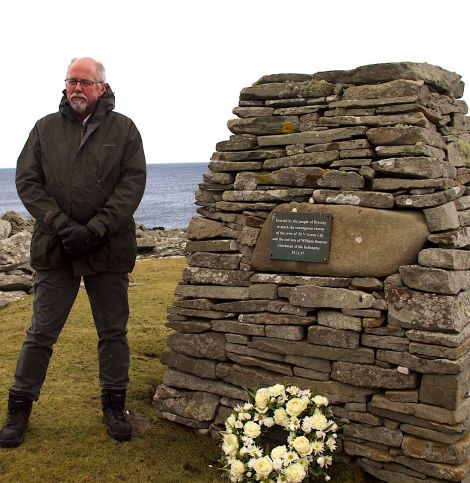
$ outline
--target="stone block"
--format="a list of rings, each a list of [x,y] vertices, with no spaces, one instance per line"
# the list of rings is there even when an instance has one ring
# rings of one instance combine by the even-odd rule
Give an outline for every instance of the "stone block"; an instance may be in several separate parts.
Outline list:
[[[440,160],[422,156],[424,157],[411,157],[387,158],[372,162],[371,167],[376,171],[380,173],[389,174],[393,176],[424,178],[455,178],[456,173],[454,168],[450,166],[448,162],[440,161]]]
[[[331,378],[346,383],[361,387],[396,389],[413,389],[417,387],[418,383],[417,373],[402,374],[395,369],[389,369],[373,366],[338,361],[333,363]]]
[[[333,170],[329,169],[323,174],[322,178],[318,180],[318,186],[327,188],[344,189],[361,189],[365,186],[365,181],[363,177],[358,174],[354,172],[341,171],[337,170]]]
[[[402,448],[405,455],[413,458],[417,458],[438,463],[444,463],[456,465],[460,465],[466,462],[470,453],[470,435],[465,436],[462,440],[457,443],[448,445],[425,440],[413,436],[405,435],[403,439]]]
[[[374,461],[387,462],[393,461],[393,457],[390,452],[383,449],[375,448],[368,445],[355,442],[351,441],[344,441],[343,444],[344,450],[347,454],[355,456],[362,456]]]
[[[432,267],[425,267],[418,265],[404,265],[400,267],[400,273],[403,283],[408,287],[422,291],[450,295],[457,294],[463,290],[470,288],[470,270],[451,271]]]
[[[202,359],[186,356],[168,348],[163,351],[160,357],[160,362],[165,365],[184,372],[196,375],[200,377],[211,379],[216,379],[216,362],[212,360]]]
[[[315,317],[303,317],[295,315],[279,314],[272,313],[266,312],[267,313],[247,314],[241,314],[239,317],[240,322],[252,324],[280,325],[291,325],[293,326],[298,325],[302,326],[305,325],[309,325],[315,323],[316,319]]]
[[[328,165],[333,161],[339,158],[339,152],[335,150],[328,151],[307,153],[303,153],[280,158],[268,159],[263,164],[264,169],[269,170],[288,169],[294,167],[298,168],[301,167],[313,167],[317,166]],[[276,175],[263,174],[258,178],[262,181],[267,181]],[[320,170],[323,168],[315,168]]]
[[[374,299],[372,295],[362,291],[337,288],[310,286],[294,287],[289,296],[290,304],[313,308],[317,307],[328,308],[352,309],[367,308],[371,307]]]
[[[420,251],[418,258],[418,264],[425,266],[453,270],[470,270],[470,251],[452,249],[436,248],[428,248]]]
[[[323,326],[330,327],[336,329],[346,330],[350,330],[358,332],[361,332],[362,328],[361,318],[346,315],[336,310],[324,310],[320,309],[317,313],[317,320],[318,324]]]
[[[255,357],[250,356],[246,356],[233,353],[228,353],[228,359],[229,359],[238,364],[245,366],[254,367],[258,367],[275,373],[290,376],[294,375],[292,369],[289,365],[271,361],[264,359],[259,359]]]
[[[297,341],[303,340],[305,337],[305,330],[302,326],[279,325],[274,326],[272,325],[266,325],[265,328],[265,333],[266,337],[278,338],[279,339]]]
[[[216,414],[219,403],[219,398],[217,395],[204,392],[183,391],[168,387],[162,386],[158,386],[153,399],[154,406],[161,412],[175,414],[187,418],[193,419],[197,421],[212,421]]]
[[[211,359],[214,360],[226,360],[225,349],[226,340],[224,334],[214,333],[191,334],[175,333],[168,337],[167,343],[170,348],[177,352],[191,357]]]
[[[250,287],[228,287],[209,285],[178,285],[175,290],[175,294],[188,297],[203,298],[241,300],[250,299]]]
[[[297,116],[273,116],[271,117],[260,117],[237,119],[232,119],[227,122],[227,126],[232,133],[237,134],[270,135],[286,133],[289,134],[297,131],[298,121],[299,121]]]
[[[441,295],[416,291],[406,288],[386,286],[385,291],[386,299],[389,305],[389,314],[398,325],[405,328],[454,333],[460,332],[468,322],[468,313],[470,313],[470,303],[467,291],[454,296]]]
[[[445,230],[459,228],[460,223],[455,203],[452,201],[433,208],[424,209],[423,211],[429,228],[431,232],[443,231]]]
[[[169,368],[165,373],[163,381],[163,384],[171,387],[197,391],[207,392],[236,399],[246,400],[246,392],[241,388],[225,382],[217,380],[209,380]]]
[[[398,271],[399,266],[416,262],[420,250],[423,246],[429,233],[424,217],[421,213],[385,210],[346,205],[319,205],[307,203],[291,203],[279,205],[273,213],[289,213],[295,208],[298,212],[330,214],[333,218],[329,258],[327,263],[306,263],[299,261],[277,260],[269,258],[272,212],[263,227],[253,254],[252,263],[255,270],[263,272],[283,272],[322,276],[342,277],[355,276],[373,277],[386,276]],[[369,229],[374,225],[374,230]]]
[[[331,373],[331,362],[327,360],[310,357],[299,356],[291,355],[287,355],[284,362],[319,372]]]
[[[395,126],[391,127],[384,127],[372,128],[367,131],[367,137],[371,144],[375,146],[406,145],[414,145],[420,142],[435,147],[445,149],[446,144],[440,134],[431,130],[416,126]]]
[[[381,209],[388,209],[394,207],[394,198],[392,194],[386,193],[381,193],[370,191],[351,191],[343,190],[339,191],[322,189],[323,190],[314,190],[313,194],[313,198],[316,203],[318,203],[364,206],[365,207]]]
[[[207,240],[202,241],[188,241],[186,245],[186,249],[189,253],[196,252],[234,252],[238,250],[238,243],[234,240]]]
[[[460,227],[462,228],[441,233],[433,233],[428,236],[428,240],[432,243],[440,245],[442,247],[458,248],[462,248],[466,247],[470,245],[470,227]]]
[[[393,447],[400,447],[402,442],[403,436],[401,431],[397,430],[393,430],[384,426],[365,426],[353,423],[343,425],[343,433],[347,436],[351,436],[360,439]]]
[[[330,409],[332,409],[334,415],[338,418],[345,422],[354,421],[371,426],[382,426],[383,424],[382,418],[376,416],[366,412],[362,411],[356,411],[347,409],[340,406],[334,406]]]
[[[444,407],[450,409],[456,409],[463,401],[470,388],[470,378],[469,378],[468,370],[457,375],[429,374],[423,374],[419,392],[419,401],[423,403]]]
[[[415,470],[430,476],[447,480],[461,482],[467,477],[470,467],[470,460],[460,465],[450,465],[442,463],[433,463],[422,459],[412,458],[405,456],[398,456],[396,459],[398,462]]]
[[[327,346],[340,347],[352,349],[359,347],[359,334],[356,332],[348,330],[344,330],[327,327],[317,326],[310,326],[308,329],[308,339],[309,343],[318,345]]]
[[[398,337],[378,335],[366,334],[362,334],[361,339],[361,345],[368,347],[397,351],[407,351],[409,347],[409,340],[405,337]]]
[[[265,335],[264,325],[246,324],[242,323],[237,320],[212,320],[212,330],[218,332],[249,335],[254,335],[261,336]]]

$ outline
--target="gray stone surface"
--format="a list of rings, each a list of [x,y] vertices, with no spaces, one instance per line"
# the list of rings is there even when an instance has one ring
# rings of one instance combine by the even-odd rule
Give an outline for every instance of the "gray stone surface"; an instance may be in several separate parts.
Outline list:
[[[298,116],[274,116],[270,117],[258,117],[238,119],[232,119],[227,122],[227,126],[232,133],[237,134],[269,135],[271,134],[292,133],[297,131],[298,120]]]
[[[462,291],[470,288],[470,271],[466,270],[454,271],[431,267],[423,267],[419,265],[404,265],[400,267],[400,275],[404,284],[408,287],[422,291],[443,294],[457,294]]]
[[[361,387],[369,387],[393,389],[412,389],[417,387],[418,383],[418,375],[412,372],[408,374],[403,374],[394,369],[387,369],[379,367],[362,364],[357,364],[339,361],[333,363],[331,376],[333,380],[336,380]]]
[[[215,360],[225,360],[225,346],[226,342],[224,334],[214,333],[190,334],[174,333],[169,336],[167,342],[169,347],[175,351],[185,355],[199,358],[203,358]]]
[[[414,145],[420,142],[438,148],[445,148],[445,143],[441,135],[434,131],[416,126],[396,126],[392,127],[386,127],[372,128],[367,131],[367,139],[375,146],[402,145]]]
[[[245,314],[241,314],[238,321],[251,324],[283,325],[293,325],[291,326],[299,325],[301,326],[314,324],[316,321],[316,317],[304,317],[296,315],[283,314],[279,314],[266,312],[267,313]]]
[[[0,272],[9,271],[29,262],[29,255],[31,239],[31,233],[25,231],[17,233],[8,238],[0,239]]]
[[[373,162],[371,166],[375,171],[389,175],[407,177],[428,178],[455,177],[456,173],[454,168],[450,166],[448,162],[438,160],[433,158],[425,157],[402,157],[398,158],[388,158]]]
[[[463,401],[470,388],[470,380],[468,370],[457,375],[428,374],[424,374],[421,381],[419,393],[419,401],[423,403],[444,407],[452,410],[457,408]]]
[[[401,431],[397,430],[393,430],[383,426],[378,427],[370,426],[364,426],[354,423],[350,423],[343,426],[343,432],[346,436],[350,436],[372,442],[394,447],[400,447],[402,442],[403,436]]]
[[[349,191],[343,189],[339,191],[335,190],[318,189],[313,192],[313,198],[316,203],[337,204],[341,204],[361,206],[372,208],[385,209],[392,208],[394,205],[394,198],[392,194],[386,193],[380,193],[369,191]]]
[[[321,310],[323,309],[317,311],[317,320],[318,324],[323,326],[330,327],[335,329],[350,330],[358,332],[361,332],[362,328],[362,323],[360,317],[355,317],[346,315],[336,310]]]
[[[170,413],[199,421],[213,421],[219,404],[219,398],[217,395],[204,392],[183,391],[161,385],[157,389],[153,399],[154,406],[160,411],[164,413]]]
[[[366,334],[362,334],[361,339],[361,345],[368,347],[397,351],[407,351],[409,347],[409,340],[404,337],[397,337],[380,335]]]
[[[435,232],[458,228],[460,224],[459,218],[455,204],[453,201],[441,205],[433,208],[424,209],[423,212],[431,232]]]
[[[457,333],[461,331],[468,322],[468,316],[470,304],[467,292],[462,292],[456,296],[439,295],[432,293],[425,293],[407,288],[403,288],[387,286],[385,290],[386,299],[389,305],[389,314],[401,327],[412,329],[433,330],[441,332]]]
[[[359,343],[360,337],[358,333],[350,330],[345,330],[319,326],[310,326],[308,329],[308,339],[309,343],[318,345],[327,346],[340,347],[352,349],[359,347]]]
[[[216,362],[212,360],[202,359],[186,356],[167,348],[162,353],[160,357],[160,362],[165,365],[187,373],[210,379],[216,379]]]
[[[470,251],[452,249],[434,248],[422,249],[418,256],[418,261],[420,265],[451,270],[470,270]]]
[[[290,304],[308,307],[336,308],[343,309],[352,309],[367,308],[371,307],[374,299],[372,295],[362,291],[356,290],[351,290],[336,288],[309,286],[293,287],[289,295]]]
[[[0,219],[0,240],[6,239],[7,238],[11,235],[12,231],[12,226],[10,222],[6,220]]]

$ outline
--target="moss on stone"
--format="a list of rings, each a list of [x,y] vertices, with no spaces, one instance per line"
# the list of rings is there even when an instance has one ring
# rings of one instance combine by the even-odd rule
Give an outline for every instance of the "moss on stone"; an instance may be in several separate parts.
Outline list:
[[[460,137],[456,137],[454,141],[454,142],[464,161],[466,166],[470,168],[470,142]]]

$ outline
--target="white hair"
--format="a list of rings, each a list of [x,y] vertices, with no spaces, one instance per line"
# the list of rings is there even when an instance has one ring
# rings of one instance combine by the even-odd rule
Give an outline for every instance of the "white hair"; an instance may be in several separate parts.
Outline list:
[[[95,62],[96,70],[96,80],[99,82],[106,83],[106,76],[105,69],[104,65],[100,62],[95,60],[96,59],[91,59]],[[78,58],[79,57],[76,57],[72,58],[68,67],[67,68],[67,75],[70,68],[74,61],[75,62]]]

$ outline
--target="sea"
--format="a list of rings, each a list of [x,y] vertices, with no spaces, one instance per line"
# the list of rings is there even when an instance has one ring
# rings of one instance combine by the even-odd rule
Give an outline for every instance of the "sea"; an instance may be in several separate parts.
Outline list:
[[[208,169],[208,163],[193,162],[190,163],[147,164],[147,183],[143,198],[134,216],[136,223],[144,225],[148,228],[162,227],[166,229],[181,228],[187,227],[192,216],[196,214],[197,205],[195,205],[194,194],[199,184],[203,181],[202,176]],[[17,195],[15,184],[15,168],[10,169],[0,169],[0,216],[7,211],[13,210],[29,217],[30,216]]]

